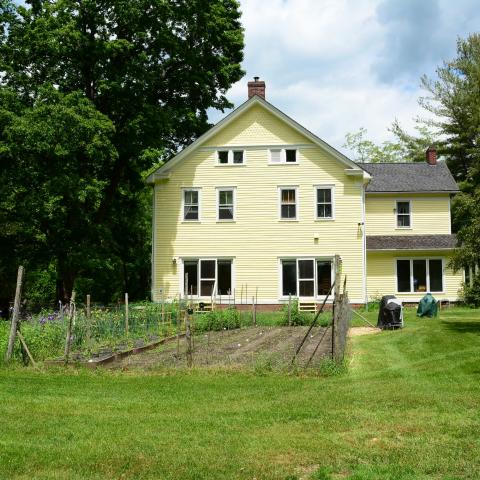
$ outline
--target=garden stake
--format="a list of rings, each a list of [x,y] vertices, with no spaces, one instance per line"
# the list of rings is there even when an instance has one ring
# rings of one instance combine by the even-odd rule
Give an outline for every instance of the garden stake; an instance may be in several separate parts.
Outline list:
[[[67,327],[67,331],[64,356],[65,364],[68,364],[70,351],[71,338],[73,319],[75,308],[75,291],[73,291],[70,302],[70,308],[68,322]]]
[[[13,314],[11,324],[10,336],[9,337],[6,355],[6,362],[10,361],[13,353],[14,344],[17,331],[17,327],[19,316],[20,306],[21,292],[24,273],[24,267],[19,265],[17,276],[17,281],[15,297]]]

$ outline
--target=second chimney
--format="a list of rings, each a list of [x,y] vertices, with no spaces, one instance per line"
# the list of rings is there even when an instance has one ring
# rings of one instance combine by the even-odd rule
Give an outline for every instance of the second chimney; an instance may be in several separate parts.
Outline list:
[[[432,145],[433,146],[429,146],[426,151],[426,162],[430,165],[436,165],[437,163],[437,154],[436,147]]]
[[[261,97],[265,99],[265,82],[259,80],[259,77],[254,77],[254,81],[249,81],[248,84],[248,97],[249,99],[254,96],[256,95]]]

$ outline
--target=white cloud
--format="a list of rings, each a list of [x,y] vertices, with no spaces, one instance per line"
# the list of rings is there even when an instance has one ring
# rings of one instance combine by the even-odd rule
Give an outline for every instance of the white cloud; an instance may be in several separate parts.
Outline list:
[[[246,99],[248,80],[257,75],[266,81],[268,100],[310,130],[335,147],[341,149],[346,133],[366,127],[372,140],[383,141],[390,138],[388,128],[396,117],[407,129],[412,129],[414,117],[424,113],[416,102],[421,93],[419,76],[423,73],[433,75],[435,66],[455,54],[455,36],[466,36],[474,24],[480,20],[480,14],[474,7],[477,0],[459,0],[454,4],[446,0],[402,0],[402,8],[398,8],[398,0],[269,0],[263,3],[256,0],[241,0],[242,19],[245,29],[245,60],[243,66],[248,74],[228,92],[228,96],[237,106]],[[210,120],[217,121],[222,115],[213,113]],[[459,9],[465,12],[468,16],[459,14]],[[422,15],[418,22],[415,15]]]

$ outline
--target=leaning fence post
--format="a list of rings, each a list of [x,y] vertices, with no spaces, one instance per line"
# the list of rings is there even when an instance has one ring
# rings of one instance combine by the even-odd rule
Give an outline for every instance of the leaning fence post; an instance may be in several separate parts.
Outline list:
[[[12,317],[10,335],[9,337],[6,355],[6,361],[10,361],[13,353],[15,339],[17,332],[17,328],[20,308],[21,290],[23,281],[24,271],[24,267],[19,265],[17,276],[17,281],[15,297],[14,304],[14,308]]]
[[[75,291],[72,291],[72,294],[70,302],[70,308],[67,327],[67,332],[65,346],[64,359],[66,365],[69,360],[70,349],[73,319],[75,310]]]
[[[86,334],[87,344],[88,348],[90,346],[91,336],[91,295],[87,293],[86,298]]]
[[[255,297],[252,297],[252,318],[253,326],[256,326],[257,322],[256,321],[256,308]]]
[[[125,332],[128,337],[129,331],[129,306],[128,293],[125,293]]]
[[[288,312],[288,325],[291,326],[291,308],[291,292],[289,295]]]
[[[334,264],[335,262],[335,285],[332,318],[332,359],[336,360],[337,341],[336,343],[337,327],[337,323],[339,311],[339,303],[341,291],[341,260],[339,255],[335,255]]]

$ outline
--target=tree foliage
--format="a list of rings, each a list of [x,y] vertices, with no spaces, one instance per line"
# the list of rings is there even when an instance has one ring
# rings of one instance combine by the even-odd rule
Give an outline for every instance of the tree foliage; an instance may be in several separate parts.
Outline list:
[[[140,296],[149,289],[150,196],[143,183],[143,172],[189,143],[209,127],[207,113],[208,108],[224,109],[231,106],[225,95],[227,89],[243,75],[241,68],[243,36],[238,5],[235,0],[31,0],[28,6],[18,6],[7,0],[0,0],[0,219],[5,228],[0,234],[2,253],[0,280],[11,274],[20,260],[34,268],[48,269],[54,261],[59,297],[68,297],[76,280],[79,285],[93,284],[104,300],[127,288]]]

